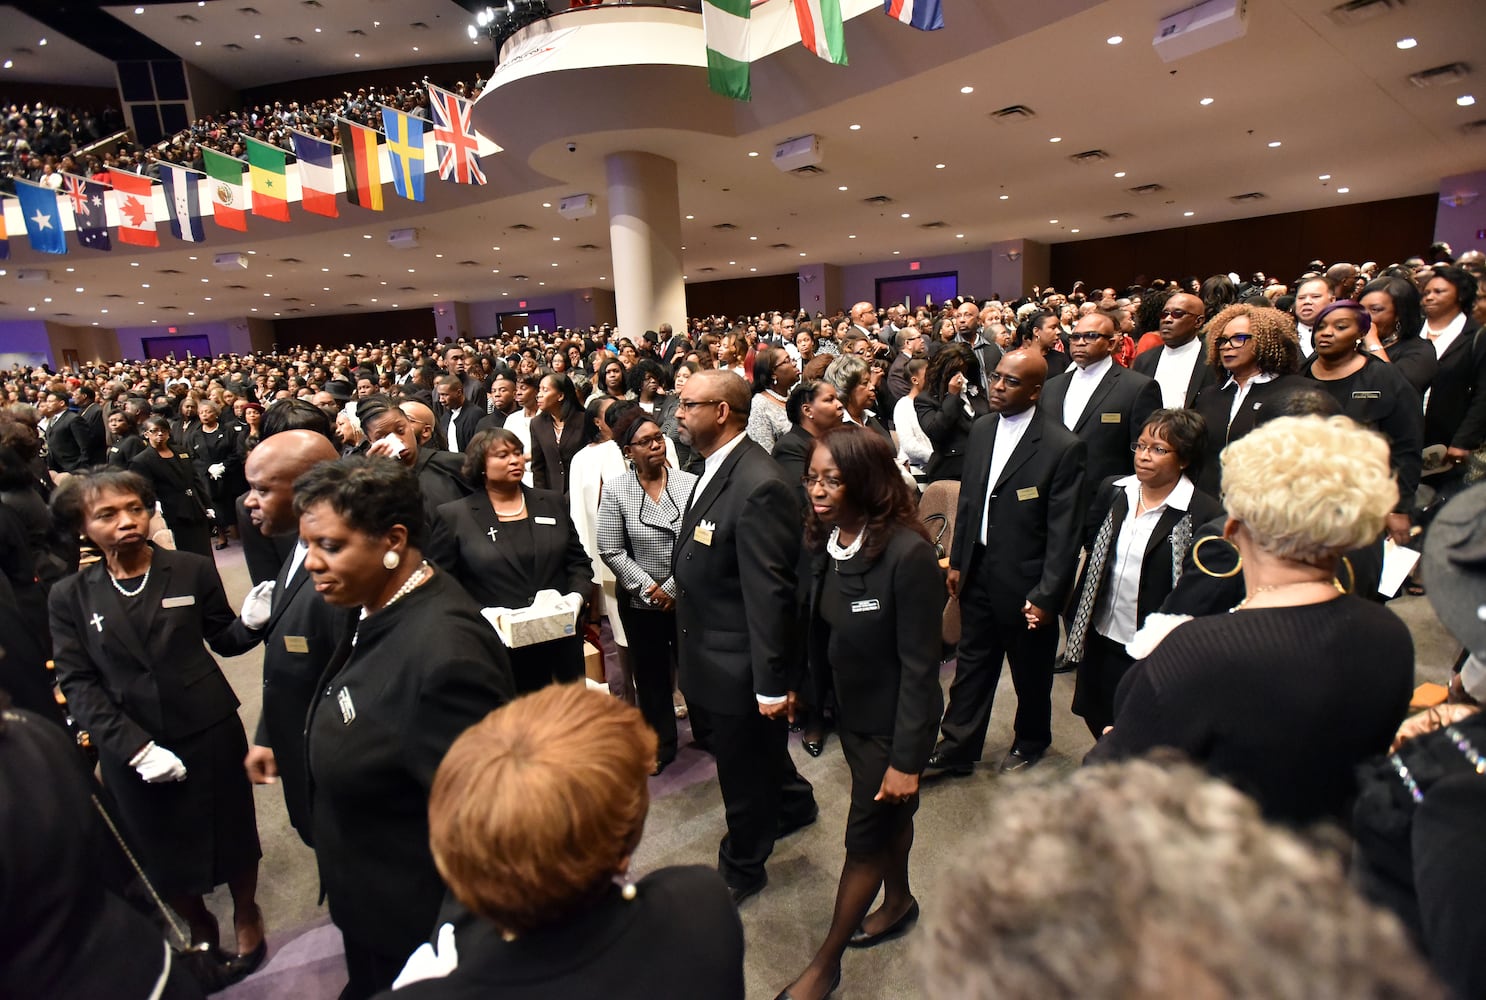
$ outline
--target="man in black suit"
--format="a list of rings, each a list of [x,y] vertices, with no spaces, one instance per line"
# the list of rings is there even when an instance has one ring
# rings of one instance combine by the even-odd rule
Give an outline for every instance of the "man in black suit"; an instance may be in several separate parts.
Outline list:
[[[881,339],[879,333],[873,329],[878,317],[876,308],[871,302],[863,301],[855,304],[852,308],[850,314],[852,326],[848,331],[848,335],[855,333],[875,343]]]
[[[1047,372],[1044,360],[1033,350],[1004,355],[993,376],[989,399],[992,414],[974,423],[968,445],[947,582],[951,593],[959,596],[963,624],[955,675],[941,729],[942,737],[930,760],[930,773],[969,774],[981,757],[1003,658],[1010,662],[1018,703],[1013,746],[1000,765],[1002,774],[1035,765],[1051,743],[1051,694],[1058,629],[1056,620],[1073,582],[1087,504],[1084,490],[1086,445],[1059,422],[1035,408]]]
[[[328,605],[309,582],[309,575],[302,566],[307,546],[296,540],[294,549],[272,582],[256,586],[244,603],[238,628],[264,642],[262,707],[257,729],[244,766],[255,785],[281,780],[290,822],[306,844],[312,846],[304,744],[304,721],[319,680],[344,633],[355,623],[354,612]],[[338,459],[337,450],[322,433],[297,428],[271,435],[249,453],[245,470],[250,489],[243,499],[253,525],[264,537],[297,537],[298,518],[293,509],[293,482],[317,464]]]
[[[463,388],[465,399],[473,406],[482,412],[485,408],[485,390],[481,381],[467,374],[467,355],[462,347],[452,344],[445,347],[443,355],[443,365],[444,373],[458,378]],[[443,423],[445,416],[436,405],[435,411]]]
[[[1106,312],[1093,312],[1079,318],[1070,337],[1070,354],[1074,365],[1063,374],[1048,380],[1040,397],[1038,408],[1076,434],[1087,445],[1086,480],[1091,501],[1099,485],[1109,476],[1130,474],[1134,471],[1132,447],[1149,415],[1160,407],[1160,390],[1154,380],[1115,364],[1110,356],[1116,327],[1114,318]]]
[[[76,472],[88,469],[89,437],[86,426],[75,412],[68,409],[68,397],[63,391],[47,390],[39,399],[37,410],[47,422],[45,429],[48,468],[55,474]]]
[[[87,383],[80,383],[75,390],[71,400],[87,433],[86,468],[105,464],[108,456],[107,436],[103,409],[97,401],[97,394],[93,386]]]
[[[907,370],[908,364],[912,359],[923,356],[925,352],[925,336],[915,325],[909,324],[900,330],[897,335],[898,353],[889,367],[885,381],[888,398],[886,413],[890,417],[897,401],[909,395],[912,389]]]
[[[764,865],[777,838],[812,822],[818,813],[811,786],[797,773],[786,744],[790,696],[799,683],[797,572],[801,544],[800,513],[795,489],[772,458],[744,434],[751,400],[746,382],[732,372],[709,370],[695,373],[681,390],[678,413],[681,440],[704,458],[704,467],[683,522],[673,557],[678,629],[679,681],[695,726],[706,732],[715,757],[728,830],[719,850],[719,868],[738,903],[762,889],[767,881]]]
[[[466,397],[464,384],[458,376],[446,374],[435,379],[435,388],[438,404],[434,409],[440,430],[444,433],[449,451],[461,453],[476,433],[479,424],[485,415],[483,406],[474,404]]]
[[[1162,346],[1148,350],[1137,356],[1132,366],[1135,371],[1153,379],[1160,385],[1163,408],[1192,407],[1199,392],[1208,385],[1216,383],[1216,376],[1207,360],[1206,342],[1198,335],[1206,318],[1204,304],[1198,296],[1184,292],[1176,292],[1169,297],[1162,309],[1159,328]]]

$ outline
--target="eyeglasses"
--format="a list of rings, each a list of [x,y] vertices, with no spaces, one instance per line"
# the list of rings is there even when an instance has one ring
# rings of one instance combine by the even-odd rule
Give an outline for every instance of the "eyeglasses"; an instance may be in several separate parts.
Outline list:
[[[1183,319],[1186,318],[1199,318],[1203,314],[1196,312],[1190,312],[1179,309],[1164,309],[1160,314],[1161,318]]]
[[[663,445],[665,438],[664,434],[660,433],[656,433],[645,437],[633,439],[630,443],[630,447],[635,448],[648,449]]]
[[[689,411],[700,406],[717,405],[725,401],[715,399],[709,400],[683,400],[679,402],[678,408]]]
[[[1000,383],[1004,384],[1009,388],[1015,389],[1023,384],[1023,380],[1017,377],[1008,375],[998,372],[994,372],[988,378],[988,385],[994,385]]]
[[[1145,444],[1138,442],[1131,445],[1131,451],[1136,454],[1146,453],[1155,458],[1162,458],[1172,453],[1170,449],[1158,444]]]
[[[1251,334],[1237,334],[1233,335],[1218,337],[1215,342],[1217,347],[1221,349],[1231,345],[1235,347],[1243,347],[1248,343],[1252,336]]]
[[[1094,332],[1075,332],[1069,334],[1069,340],[1074,343],[1106,338],[1110,335]]]
[[[801,484],[808,490],[813,488],[818,484],[822,485],[829,490],[835,490],[839,489],[844,485],[841,479],[834,477],[820,477],[810,474],[801,477]]]

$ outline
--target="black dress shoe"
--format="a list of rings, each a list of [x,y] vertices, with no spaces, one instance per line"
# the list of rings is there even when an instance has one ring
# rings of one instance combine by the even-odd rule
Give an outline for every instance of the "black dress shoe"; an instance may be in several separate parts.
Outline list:
[[[820,757],[823,752],[825,735],[822,733],[814,738],[802,737],[801,745],[805,752],[811,756],[816,758]]]
[[[1077,662],[1070,663],[1067,658],[1066,653],[1060,653],[1055,660],[1052,673],[1056,674],[1060,674],[1072,672],[1076,670],[1078,666]]]
[[[266,937],[252,951],[235,955],[224,963],[225,970],[237,981],[250,975],[258,969],[266,958],[267,950]]]
[[[842,978],[842,974],[839,968],[837,973],[826,993],[822,995],[822,1000],[832,995],[840,985]],[[775,1000],[794,1000],[793,996],[787,988],[775,996]]]
[[[781,822],[776,833],[776,839],[783,839],[815,823],[819,815],[818,807],[813,809],[804,819],[794,822]]]
[[[766,874],[756,881],[740,885],[729,883],[729,891],[733,903],[736,907],[749,898],[759,893],[767,884],[768,880]]]
[[[972,775],[974,768],[974,763],[957,760],[937,750],[931,754],[923,774],[923,779],[932,779],[944,776],[961,777]]]
[[[1008,774],[1017,772],[1027,769],[1039,762],[1045,753],[1047,748],[1030,750],[1014,745],[1002,761],[999,768],[999,774]]]
[[[912,899],[909,907],[900,918],[883,931],[876,934],[868,934],[859,927],[850,937],[848,946],[854,948],[868,948],[903,935],[915,924],[920,914],[920,907],[917,899]]]

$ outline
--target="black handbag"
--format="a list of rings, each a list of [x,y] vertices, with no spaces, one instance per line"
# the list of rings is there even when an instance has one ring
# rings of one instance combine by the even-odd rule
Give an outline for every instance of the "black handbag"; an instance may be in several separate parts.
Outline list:
[[[923,518],[923,523],[927,526],[937,521],[939,526],[937,532],[932,532],[932,543],[935,549],[936,557],[942,561],[948,555],[942,544],[942,538],[948,528],[947,515],[936,513],[928,515]]]

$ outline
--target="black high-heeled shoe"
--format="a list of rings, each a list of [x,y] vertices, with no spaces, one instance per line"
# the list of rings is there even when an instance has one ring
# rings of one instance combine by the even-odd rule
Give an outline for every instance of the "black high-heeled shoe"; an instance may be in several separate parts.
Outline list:
[[[823,752],[825,736],[824,732],[806,734],[802,736],[801,744],[806,753],[813,757],[818,758]]]
[[[822,996],[822,1000],[831,996],[840,986],[842,979],[842,973],[839,968],[830,986]],[[795,1000],[787,987],[777,995],[775,1000]]]

